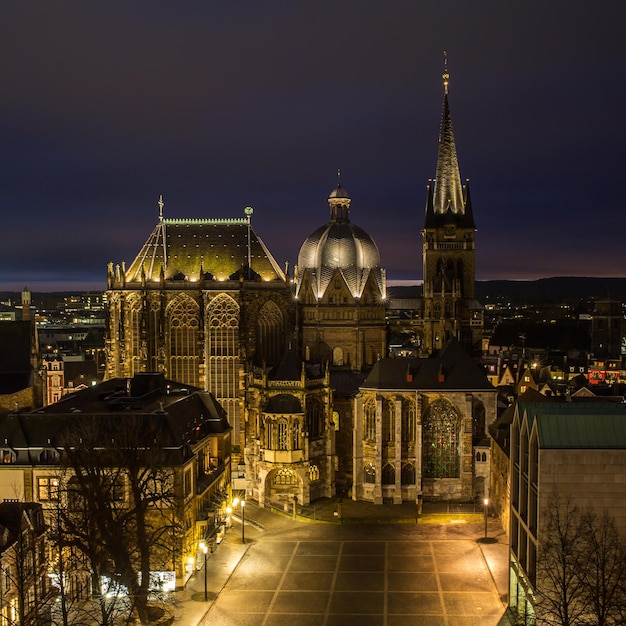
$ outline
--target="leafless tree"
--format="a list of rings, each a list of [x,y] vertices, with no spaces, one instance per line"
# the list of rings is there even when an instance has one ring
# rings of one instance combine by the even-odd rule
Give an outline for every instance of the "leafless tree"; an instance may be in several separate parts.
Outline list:
[[[599,514],[589,507],[581,516],[581,549],[584,559],[580,574],[584,599],[588,612],[597,626],[607,626],[621,622],[621,611],[624,605],[624,589],[626,582],[626,556],[623,543],[617,531],[613,518],[605,511]]]
[[[65,464],[71,475],[66,486],[67,507],[61,511],[63,532],[63,546],[81,552],[89,562],[94,578],[95,592],[101,593],[99,586],[104,575],[118,588],[128,590],[129,613],[136,614],[143,625],[150,622],[152,612],[149,603],[152,563],[165,561],[173,553],[172,538],[176,536],[180,512],[171,460],[174,452],[166,446],[168,434],[163,416],[122,414],[98,416],[78,416],[69,423],[62,439]],[[107,601],[101,598],[101,624],[109,624],[112,618]]]
[[[551,500],[549,505],[543,513],[544,522],[539,535],[540,542],[537,563],[537,623],[549,626],[576,626],[583,623],[585,611],[584,589],[580,575],[581,571],[585,564],[581,548],[582,542],[581,515],[579,509],[568,500],[563,501],[556,494]]]

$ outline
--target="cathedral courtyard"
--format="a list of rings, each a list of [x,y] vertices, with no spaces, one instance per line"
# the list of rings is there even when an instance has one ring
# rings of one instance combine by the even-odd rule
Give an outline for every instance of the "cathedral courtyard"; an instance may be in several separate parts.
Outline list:
[[[495,522],[490,522],[488,531],[495,543],[480,543],[485,527],[472,516],[447,517],[446,523],[419,523],[347,524],[311,523],[296,521],[261,510],[251,511],[252,519],[262,520],[266,530],[245,524],[246,545],[241,544],[240,524],[235,522],[225,541],[209,559],[207,568],[208,600],[204,601],[204,569],[199,569],[182,594],[180,623],[220,626],[269,626],[298,624],[303,626],[359,624],[388,626],[413,624],[459,626],[480,623],[488,626],[500,623],[505,607],[507,580],[507,554],[506,539]]]

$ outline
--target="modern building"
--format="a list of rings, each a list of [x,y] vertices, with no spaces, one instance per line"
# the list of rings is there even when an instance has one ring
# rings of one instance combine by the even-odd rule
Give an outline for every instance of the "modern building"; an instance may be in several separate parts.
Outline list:
[[[557,500],[584,509],[590,507],[600,514],[606,512],[615,522],[618,531],[623,534],[626,528],[626,403],[581,401],[577,402],[520,402],[516,404],[510,432],[510,483],[511,487],[510,566],[510,608],[521,623],[534,624],[537,611],[537,590],[547,583],[542,577],[538,562],[545,535],[545,518],[550,506]]]

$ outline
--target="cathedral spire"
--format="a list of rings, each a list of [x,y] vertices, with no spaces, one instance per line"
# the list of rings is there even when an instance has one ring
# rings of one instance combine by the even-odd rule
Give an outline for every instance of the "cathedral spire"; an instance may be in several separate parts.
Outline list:
[[[448,71],[447,60],[447,53],[444,52],[444,71],[442,75],[444,91],[443,107],[440,131],[438,155],[433,203],[435,214],[444,214],[449,211],[454,214],[463,215],[465,211],[463,199],[463,191],[459,169],[453,130],[448,101],[448,88],[450,75]]]

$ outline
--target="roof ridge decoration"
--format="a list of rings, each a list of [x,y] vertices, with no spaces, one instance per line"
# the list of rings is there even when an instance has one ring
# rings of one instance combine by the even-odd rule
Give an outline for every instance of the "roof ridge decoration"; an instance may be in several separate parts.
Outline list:
[[[444,214],[450,211],[455,214],[463,215],[465,212],[464,197],[459,168],[455,142],[448,100],[448,91],[450,75],[448,68],[447,52],[444,51],[444,71],[442,75],[444,91],[443,108],[440,129],[438,156],[436,170],[436,177],[434,182],[433,207],[435,214]]]

